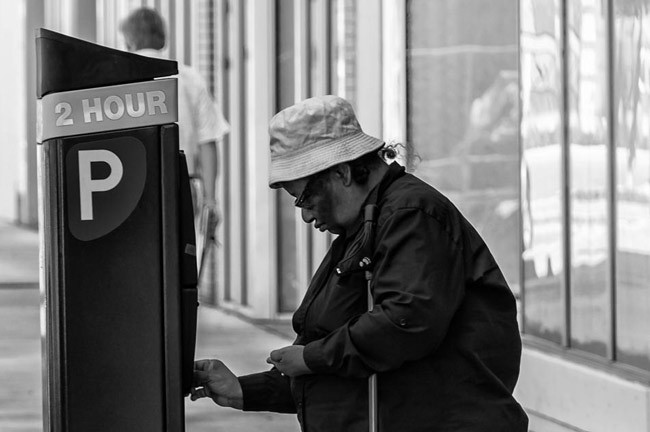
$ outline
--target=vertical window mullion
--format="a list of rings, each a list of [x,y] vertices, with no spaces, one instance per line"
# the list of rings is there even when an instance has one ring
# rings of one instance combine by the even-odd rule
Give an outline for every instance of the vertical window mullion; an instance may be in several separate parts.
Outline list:
[[[519,211],[518,229],[519,249],[518,253],[519,261],[519,302],[518,319],[520,332],[525,332],[526,328],[525,299],[524,250],[524,218],[523,211]],[[523,137],[522,133],[523,105],[521,95],[518,103],[517,116],[518,114],[517,149],[518,166],[520,167],[519,180],[517,186],[517,190],[519,201],[519,208],[524,209],[523,199],[524,199],[522,184],[523,168]],[[521,13],[522,13],[521,2],[517,2],[517,14],[516,12],[518,33],[517,40],[517,66],[518,88],[522,90],[522,44],[521,40],[522,36]]]
[[[309,97],[311,92],[310,79],[310,28],[310,1],[294,0],[294,25],[296,37],[294,41],[295,45],[295,83],[294,102],[298,102]],[[312,239],[311,226],[303,223],[300,210],[296,208],[295,215],[295,225],[297,249],[296,262],[296,266],[298,270],[299,287],[307,287],[311,274],[311,249]]]
[[[616,310],[616,253],[617,249],[616,228],[617,221],[616,216],[616,122],[614,103],[615,99],[614,72],[614,28],[614,0],[608,0],[607,9],[607,52],[608,112],[609,138],[607,155],[608,165],[608,219],[608,226],[609,232],[608,241],[609,267],[608,284],[610,303],[610,317],[611,323],[607,356],[609,360],[616,361]]]
[[[247,255],[248,246],[247,203],[248,195],[247,191],[248,183],[248,172],[247,168],[248,150],[247,142],[248,138],[247,129],[246,125],[248,120],[246,115],[247,109],[248,67],[249,40],[247,34],[247,17],[249,9],[249,5],[248,0],[243,0],[239,10],[238,22],[239,21],[238,29],[242,43],[240,49],[241,77],[238,90],[240,101],[239,109],[241,142],[239,163],[240,167],[240,177],[242,186],[240,190],[241,196],[241,213],[243,220],[241,235],[242,248],[241,250],[242,282],[240,294],[240,303],[245,306],[249,306],[247,279],[248,281],[248,264]]]
[[[220,63],[217,91],[225,117],[230,120],[230,83],[231,52],[229,47],[230,39],[230,11],[228,0],[219,0],[215,8],[219,18],[216,22],[220,33],[219,58]],[[234,264],[232,257],[232,223],[229,216],[223,217],[223,255],[224,259],[223,272],[223,288],[221,296],[225,300],[231,300],[231,269]],[[231,209],[231,202],[232,178],[230,160],[230,149],[231,137],[228,133],[223,139],[220,158],[222,170],[220,170],[222,181],[221,190],[222,204],[225,214]]]
[[[570,172],[569,143],[569,111],[568,82],[569,78],[568,67],[568,0],[562,0],[562,101],[562,114],[561,119],[562,127],[561,143],[562,185],[562,230],[564,248],[563,259],[564,274],[562,291],[563,295],[564,319],[564,323],[562,337],[562,345],[569,348],[571,344],[571,315],[570,311],[571,283],[571,229],[570,206]]]

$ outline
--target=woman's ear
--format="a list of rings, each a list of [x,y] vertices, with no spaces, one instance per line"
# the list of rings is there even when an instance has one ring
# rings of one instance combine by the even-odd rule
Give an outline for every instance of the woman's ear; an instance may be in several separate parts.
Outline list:
[[[333,168],[333,171],[336,177],[339,178],[344,186],[349,186],[353,183],[351,166],[347,163],[340,163]]]

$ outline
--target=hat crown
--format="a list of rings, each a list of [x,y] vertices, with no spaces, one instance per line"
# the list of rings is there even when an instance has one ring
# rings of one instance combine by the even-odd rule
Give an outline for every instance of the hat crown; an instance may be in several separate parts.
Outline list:
[[[294,152],[300,153],[308,151],[310,148],[331,140],[336,140],[362,131],[351,104],[343,98],[331,95],[315,97],[304,100],[278,113],[272,118],[269,128],[271,154],[272,158]]]
[[[280,187],[281,183],[309,176],[342,162],[351,161],[364,154],[379,148],[383,145],[383,141],[364,133],[361,128],[350,103],[344,99],[336,96],[328,95],[307,99],[281,111],[271,119],[269,126],[271,160],[269,176],[269,185],[275,188]]]

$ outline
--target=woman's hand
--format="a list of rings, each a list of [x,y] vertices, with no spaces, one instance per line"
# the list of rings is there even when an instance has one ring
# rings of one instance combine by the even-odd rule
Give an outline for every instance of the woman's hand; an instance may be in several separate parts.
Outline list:
[[[243,409],[243,396],[242,389],[236,376],[219,360],[200,360],[194,362],[193,386],[191,390],[191,400],[193,401],[205,397],[210,397],[217,405],[239,409]]]
[[[311,374],[312,372],[307,366],[303,357],[303,352],[304,346],[300,345],[291,345],[271,352],[269,358],[267,358],[266,362],[275,366],[283,374],[293,377],[306,374]]]

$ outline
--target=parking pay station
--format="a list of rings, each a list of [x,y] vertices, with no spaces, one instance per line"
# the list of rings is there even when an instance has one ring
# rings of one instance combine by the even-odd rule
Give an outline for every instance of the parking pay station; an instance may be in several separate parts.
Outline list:
[[[42,226],[42,262],[44,406],[45,430],[58,432],[145,431],[184,431],[184,396],[190,389],[196,332],[197,283],[193,217],[185,157],[178,150],[177,79],[168,77],[177,73],[177,62],[144,57],[100,46],[40,28],[36,37],[37,60]]]

